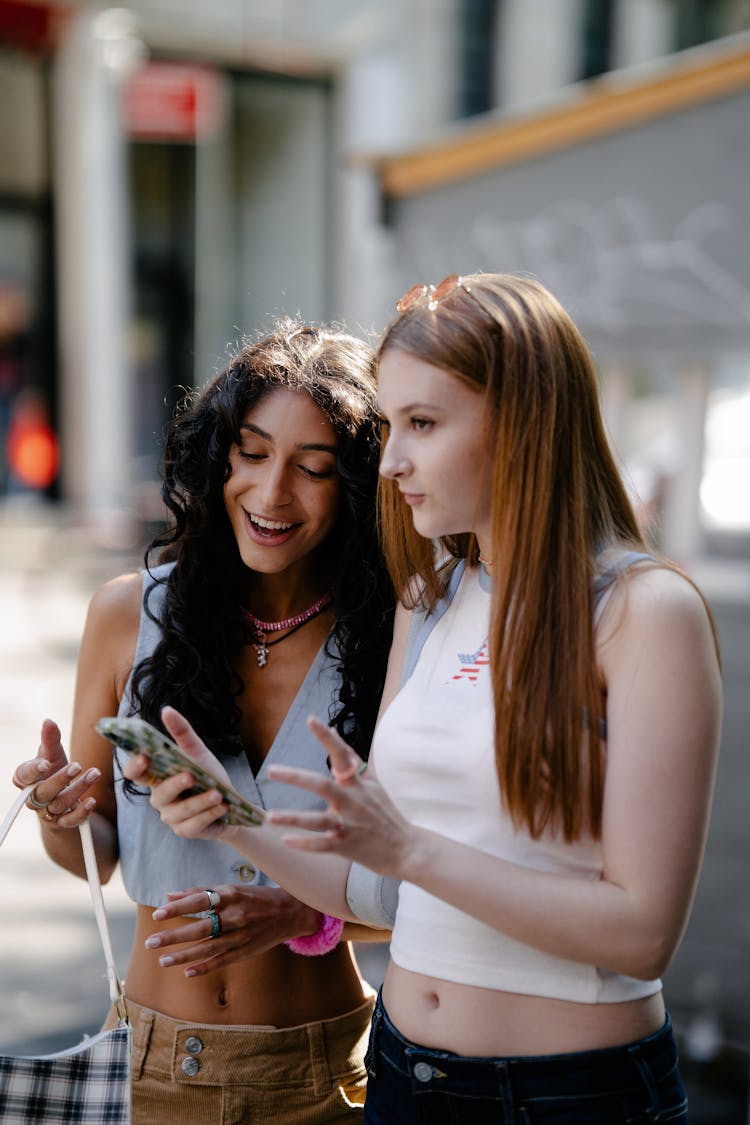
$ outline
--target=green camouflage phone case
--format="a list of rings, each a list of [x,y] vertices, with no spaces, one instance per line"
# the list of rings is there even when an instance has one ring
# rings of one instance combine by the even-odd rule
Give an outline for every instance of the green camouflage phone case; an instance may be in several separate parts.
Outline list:
[[[196,764],[169,738],[143,719],[132,717],[103,717],[95,724],[98,732],[128,754],[143,753],[148,757],[155,777],[162,779],[186,770],[192,774],[196,782],[195,791],[218,790],[229,807],[221,822],[234,825],[259,826],[266,820],[264,810],[248,802],[235,790],[215,778]]]

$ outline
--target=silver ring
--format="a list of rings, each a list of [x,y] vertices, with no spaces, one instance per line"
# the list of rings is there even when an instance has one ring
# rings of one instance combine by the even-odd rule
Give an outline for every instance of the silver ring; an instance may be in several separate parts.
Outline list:
[[[54,800],[54,796],[47,801],[41,802],[35,797],[37,785],[31,792],[28,797],[27,802],[28,806],[38,811],[46,808],[49,803]]]
[[[49,823],[57,822],[61,817],[77,809],[81,803],[80,799],[77,799],[72,805],[58,813],[54,814],[45,805],[42,808],[43,819]],[[55,798],[52,798],[49,804]]]
[[[210,911],[205,916],[211,920],[212,928],[210,936],[211,940],[217,938],[221,933],[221,923],[219,915],[214,911]]]
[[[219,906],[221,902],[221,897],[218,891],[211,889],[206,889],[205,894],[207,894],[209,901],[209,909],[213,910]]]

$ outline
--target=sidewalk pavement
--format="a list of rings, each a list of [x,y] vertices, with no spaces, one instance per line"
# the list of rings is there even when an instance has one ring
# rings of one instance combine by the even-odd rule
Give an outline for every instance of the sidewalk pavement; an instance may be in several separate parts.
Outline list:
[[[14,507],[0,512],[0,771],[3,815],[13,796],[10,777],[17,761],[35,755],[42,718],[55,718],[67,740],[70,728],[76,656],[89,596],[98,583],[123,569],[124,559],[91,549],[86,538],[50,511]],[[0,859],[5,905],[0,932],[0,1049],[16,1054],[56,1050],[79,1041],[82,1031],[95,1032],[105,1016],[109,1002],[104,961],[92,912],[87,884],[59,871],[44,854],[35,817],[23,810],[5,843]],[[104,890],[119,971],[124,972],[132,936],[132,910],[117,875]]]
[[[690,1092],[692,1125],[750,1125],[748,1105],[748,1063],[750,1047],[750,901],[746,859],[750,851],[750,772],[746,751],[750,717],[750,559],[708,560],[694,572],[712,603],[720,631],[724,657],[725,715],[720,766],[707,853],[692,920],[678,955],[665,978],[665,993],[679,1038]],[[0,775],[8,779],[17,760],[35,754],[41,720],[50,716],[60,724],[65,741],[70,728],[76,656],[89,596],[102,581],[141,564],[141,547],[103,545],[56,508],[0,508]],[[0,1051],[17,1054],[59,1050],[98,1028],[108,1007],[106,976],[86,884],[61,872],[43,854],[35,817],[22,812],[0,855],[5,906],[0,933]],[[133,932],[132,908],[117,873],[104,889],[117,964],[124,976]],[[376,988],[381,983],[387,954],[383,945],[357,948],[363,973]],[[8,782],[0,809],[3,814],[12,797]]]

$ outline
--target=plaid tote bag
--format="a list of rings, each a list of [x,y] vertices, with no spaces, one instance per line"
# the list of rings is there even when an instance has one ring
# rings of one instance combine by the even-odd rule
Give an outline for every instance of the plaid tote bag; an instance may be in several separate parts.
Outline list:
[[[110,997],[121,1017],[116,1027],[85,1038],[79,1045],[55,1054],[37,1057],[16,1057],[0,1055],[0,1121],[5,1125],[26,1125],[31,1122],[49,1125],[130,1125],[130,1050],[131,1030],[127,1020],[122,986],[116,972],[90,826],[86,821],[80,828],[84,857],[94,911],[107,967]],[[0,828],[0,846],[34,786],[30,785],[20,793]]]

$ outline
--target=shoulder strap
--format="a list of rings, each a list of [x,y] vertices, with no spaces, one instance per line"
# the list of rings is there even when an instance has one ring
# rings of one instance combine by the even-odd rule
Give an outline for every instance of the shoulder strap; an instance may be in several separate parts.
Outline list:
[[[637,563],[645,561],[655,561],[654,556],[645,552],[625,551],[605,570],[596,576],[593,583],[594,597],[594,606],[598,609],[605,596],[621,573]]]
[[[87,819],[79,828],[82,844],[84,860],[93,908],[107,967],[110,997],[120,1017],[126,1019],[125,1000],[122,985],[116,970],[93,841],[90,825]],[[14,822],[38,782],[33,782],[20,792],[0,825],[0,846],[4,841]]]
[[[460,560],[452,572],[444,593],[431,611],[417,609],[413,611],[402,665],[401,688],[410,677],[428,637],[435,626],[450,606],[466,567],[466,560]]]
[[[141,599],[140,619],[133,660],[122,695],[118,711],[119,715],[132,715],[132,702],[131,687],[134,671],[143,660],[151,656],[162,636],[162,627],[158,620],[163,610],[165,591],[165,581],[175,564],[167,563],[141,571],[143,585]],[[154,621],[147,611],[147,603],[150,610],[155,613],[158,621]]]

